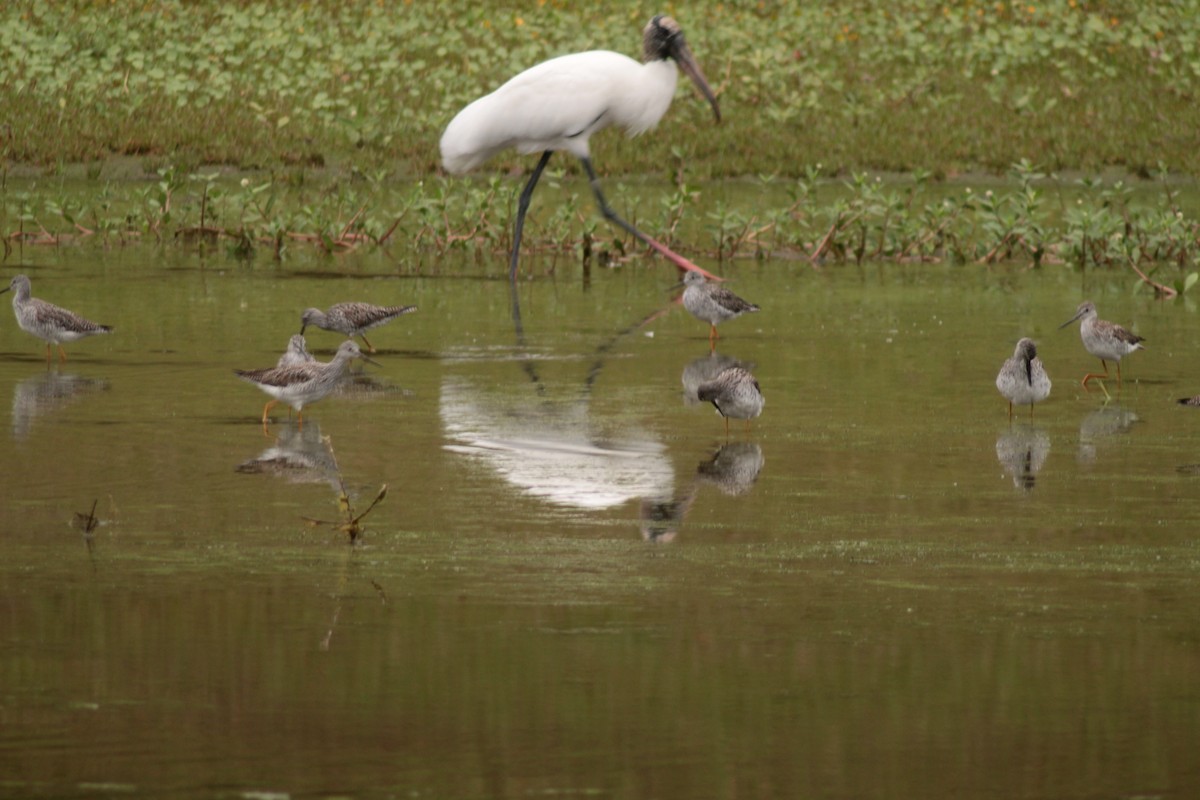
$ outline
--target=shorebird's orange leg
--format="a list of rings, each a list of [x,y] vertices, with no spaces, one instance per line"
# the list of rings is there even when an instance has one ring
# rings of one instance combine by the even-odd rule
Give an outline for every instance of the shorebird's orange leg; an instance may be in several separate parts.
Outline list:
[[[1089,381],[1093,378],[1098,378],[1107,379],[1108,377],[1107,365],[1105,360],[1101,359],[1102,367],[1103,365],[1105,371],[1103,374],[1093,373],[1089,373],[1085,375],[1082,382],[1082,386],[1086,387]],[[1118,363],[1118,371],[1119,369],[1119,361]]]
[[[278,402],[278,400],[274,399],[265,404],[262,419],[262,425],[264,436],[268,436],[268,427],[269,419],[268,414],[271,408],[275,406]]]
[[[59,356],[60,363],[64,363],[67,361],[67,357],[65,351],[60,344],[58,344]]]
[[[368,352],[373,353],[377,352],[373,346],[372,346],[365,336],[365,335],[360,333],[359,335],[362,339],[367,348]]]

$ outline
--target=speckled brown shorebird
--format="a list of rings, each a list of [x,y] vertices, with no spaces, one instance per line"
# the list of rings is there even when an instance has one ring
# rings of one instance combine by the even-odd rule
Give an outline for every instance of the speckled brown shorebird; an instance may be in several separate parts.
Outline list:
[[[75,341],[93,335],[111,333],[111,326],[94,323],[73,312],[39,299],[31,297],[31,285],[28,276],[21,274],[13,277],[8,287],[0,290],[0,294],[12,290],[14,294],[12,301],[14,311],[18,324],[21,329],[46,342],[46,358],[48,363],[51,359],[51,344],[58,346],[60,362],[66,362],[66,356],[62,343]]]
[[[1060,329],[1076,321],[1081,319],[1080,333],[1082,342],[1086,351],[1101,360],[1105,373],[1087,373],[1082,380],[1082,385],[1086,387],[1091,378],[1108,378],[1107,360],[1115,361],[1117,368],[1118,387],[1122,384],[1120,361],[1122,357],[1144,347],[1141,343],[1145,338],[1134,334],[1119,325],[1098,318],[1095,306],[1091,301],[1085,301],[1079,306],[1075,315],[1069,320],[1061,325]]]
[[[362,338],[369,352],[375,352],[374,348],[366,337],[365,332],[389,322],[397,317],[417,310],[416,305],[384,307],[361,302],[346,302],[333,305],[325,313],[315,307],[305,310],[302,315],[301,336],[309,325],[341,333],[352,339],[356,336]]]
[[[1033,405],[1049,396],[1051,388],[1051,382],[1037,353],[1035,344],[1032,339],[1022,337],[1017,344],[1013,356],[1004,362],[997,376],[995,383],[998,390],[1008,401],[1008,416],[1011,421],[1013,414],[1013,405],[1030,405],[1030,420],[1033,416]]]
[[[758,381],[749,371],[740,367],[731,367],[722,371],[714,379],[698,386],[697,395],[702,402],[711,402],[724,419],[726,436],[729,434],[729,418],[745,420],[746,428],[749,428],[750,420],[761,415],[765,402]]]
[[[282,401],[296,410],[300,427],[303,425],[302,410],[304,406],[314,404],[332,393],[344,377],[352,360],[358,358],[377,364],[364,355],[354,341],[347,341],[340,345],[334,358],[328,363],[314,361],[254,370],[235,370],[235,374],[240,378],[255,385],[273,398],[264,407],[262,418],[264,434],[267,430],[268,414],[273,406]]]
[[[715,347],[715,341],[719,336],[716,325],[740,316],[745,313],[760,311],[758,306],[743,299],[721,284],[707,280],[704,275],[689,270],[682,281],[686,288],[682,296],[682,304],[695,317],[710,324],[710,351]]]

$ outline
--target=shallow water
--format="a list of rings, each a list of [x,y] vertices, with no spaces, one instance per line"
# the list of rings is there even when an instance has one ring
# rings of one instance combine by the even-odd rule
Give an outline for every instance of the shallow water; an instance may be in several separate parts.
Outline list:
[[[68,346],[69,362],[47,368],[40,343],[0,320],[0,398],[11,396],[0,503],[0,793],[9,796],[615,796],[1008,797],[1187,796],[1200,788],[1194,760],[1200,725],[1194,680],[1200,669],[1199,413],[1173,401],[1200,391],[1192,344],[1200,319],[1191,300],[1158,304],[1122,275],[931,266],[812,267],[800,262],[743,263],[720,270],[763,312],[723,325],[718,356],[753,364],[768,403],[749,431],[685,400],[685,383],[711,366],[705,327],[670,302],[671,272],[647,259],[582,280],[573,266],[519,287],[520,329],[502,272],[443,262],[436,277],[414,277],[382,255],[241,262],[174,249],[25,249],[3,266],[32,276],[34,294],[116,327],[113,335]],[[277,408],[267,437],[258,422],[266,397],[230,371],[273,364],[306,307],[351,299],[418,305],[420,310],[370,334],[378,360],[341,393],[308,409],[302,429]],[[1109,400],[1077,382],[1097,365],[1081,349],[1077,329],[1056,330],[1084,298],[1149,341],[1124,363],[1125,386]],[[992,380],[1021,335],[1034,336],[1055,386],[1050,400],[1010,424]],[[384,483],[389,495],[365,517],[359,545],[302,517],[338,521],[341,482],[361,514]],[[328,360],[341,336],[313,330],[308,346]],[[72,517],[95,504],[99,524],[89,536]]]

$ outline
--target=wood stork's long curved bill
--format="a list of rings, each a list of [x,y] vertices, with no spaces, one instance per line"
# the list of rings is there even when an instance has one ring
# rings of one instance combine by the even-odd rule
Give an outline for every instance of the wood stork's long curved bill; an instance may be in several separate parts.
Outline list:
[[[505,148],[514,147],[520,152],[542,154],[519,197],[509,275],[515,281],[524,221],[534,189],[553,151],[566,150],[579,158],[587,174],[595,199],[605,217],[674,263],[679,269],[698,272],[713,280],[721,280],[644,233],[618,215],[607,202],[590,158],[588,139],[593,133],[615,124],[633,137],[655,126],[668,109],[676,88],[678,71],[682,70],[711,104],[717,122],[721,121],[718,101],[690,51],[677,21],[662,14],[651,19],[643,32],[643,63],[614,52],[592,51],[556,57],[523,71],[491,93],[469,104],[447,126],[440,144],[445,169],[454,174],[468,171]]]

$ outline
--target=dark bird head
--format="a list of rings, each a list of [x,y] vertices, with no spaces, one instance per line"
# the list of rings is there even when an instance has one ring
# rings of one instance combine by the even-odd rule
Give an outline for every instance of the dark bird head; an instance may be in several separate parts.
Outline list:
[[[673,59],[679,67],[693,82],[709,102],[713,109],[716,121],[720,122],[720,111],[718,102],[699,66],[690,52],[679,24],[671,16],[657,15],[650,20],[644,31],[644,43],[643,60],[647,63],[658,60]]]
[[[1032,362],[1037,356],[1036,346],[1033,340],[1028,338],[1022,338],[1017,344],[1014,354],[1014,357],[1020,361],[1023,366],[1028,383],[1032,385],[1033,381]]]

